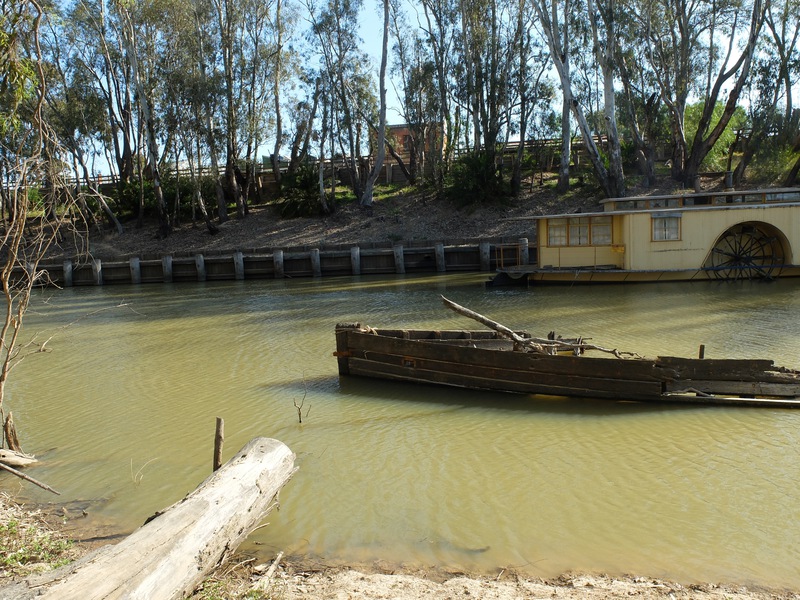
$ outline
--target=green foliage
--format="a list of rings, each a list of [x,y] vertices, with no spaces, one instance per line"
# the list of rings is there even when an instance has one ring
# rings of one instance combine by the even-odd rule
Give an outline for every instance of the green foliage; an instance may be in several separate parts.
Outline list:
[[[406,183],[390,183],[386,184],[376,184],[373,193],[373,201],[379,201],[383,199],[397,195],[400,191],[405,189],[408,187]]]
[[[249,590],[242,592],[240,587],[228,581],[224,578],[221,580],[210,577],[203,582],[195,593],[191,596],[191,600],[276,600],[284,596],[281,594],[276,595],[274,590],[263,591],[257,590]]]
[[[322,215],[322,207],[319,197],[319,174],[318,167],[314,165],[302,165],[294,172],[283,175],[281,182],[281,199],[278,204],[278,212],[282,218],[308,217]]]
[[[747,169],[746,174],[748,182],[763,185],[779,185],[784,179],[788,171],[798,158],[798,152],[789,147],[774,140],[769,140],[761,145]]]
[[[736,132],[744,127],[747,119],[744,110],[738,106],[728,124],[715,145],[704,159],[701,165],[701,170],[710,171],[716,171],[725,170],[729,151],[731,146],[736,141]],[[703,109],[703,103],[699,102],[688,106],[685,113],[685,127],[687,144],[691,144],[697,132]],[[724,110],[724,104],[718,101],[714,108],[713,114],[708,131],[712,131],[719,121]],[[708,133],[704,131],[704,137]]]
[[[144,194],[145,210],[147,214],[155,210],[155,200],[152,181],[146,180],[140,183],[137,179],[128,184],[118,193],[119,197],[116,198],[121,213],[119,216],[126,216],[128,217],[138,215],[140,196],[140,191],[144,186]]]
[[[504,184],[492,157],[485,152],[477,151],[461,155],[452,165],[447,177],[445,185],[445,193],[457,206],[462,207],[477,204],[501,201],[507,198],[510,193],[508,185]]]
[[[32,187],[27,189],[27,198],[30,209],[29,210],[33,213],[40,213],[44,212],[45,206],[45,200],[41,193],[40,189],[37,187]]]
[[[51,533],[29,524],[25,524],[13,519],[0,526],[0,569],[17,575],[26,572],[25,566],[42,564],[54,568],[66,563],[69,559],[64,555],[72,546],[71,542],[55,538]]]
[[[26,9],[24,3],[3,4],[3,9],[0,13],[0,136],[9,136],[23,127],[22,114],[25,102],[35,99],[39,80],[35,62],[24,56],[23,48],[34,22],[33,17]]]
[[[187,176],[176,178],[173,172],[169,172],[162,179],[162,189],[169,213],[173,214],[178,191],[180,192],[180,218],[189,218],[191,211],[191,205],[193,196],[195,189],[195,183]],[[213,178],[209,177],[208,178],[211,188],[211,194],[214,194],[214,183]],[[210,187],[208,185],[204,186],[204,179],[199,182],[201,189]],[[151,208],[154,212],[156,209],[154,197]],[[204,195],[204,198],[212,198],[216,196]]]
[[[162,189],[169,213],[173,214],[178,189],[180,189],[181,206],[179,215],[181,219],[189,219],[191,212],[191,208],[196,184],[188,177],[175,178],[174,174],[166,173],[161,179]],[[119,216],[127,218],[138,216],[141,186],[139,180],[134,180],[124,187],[120,195],[117,191],[114,195],[120,212]],[[157,209],[152,179],[143,181],[144,191],[144,211],[146,217],[157,217]],[[201,178],[198,183],[208,208],[210,199],[216,199],[216,184],[214,178],[209,175]]]

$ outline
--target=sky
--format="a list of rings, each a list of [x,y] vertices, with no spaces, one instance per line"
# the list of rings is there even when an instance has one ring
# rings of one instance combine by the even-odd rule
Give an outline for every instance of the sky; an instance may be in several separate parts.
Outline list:
[[[362,41],[361,48],[369,55],[373,62],[373,70],[377,89],[377,85],[381,58],[383,25],[383,4],[381,0],[364,0],[364,5],[361,12],[359,37]],[[387,65],[387,79],[386,83],[387,93],[387,124],[400,124],[406,122],[400,112],[401,101],[391,81],[392,59],[391,54],[392,40],[390,35],[389,44],[389,61]]]

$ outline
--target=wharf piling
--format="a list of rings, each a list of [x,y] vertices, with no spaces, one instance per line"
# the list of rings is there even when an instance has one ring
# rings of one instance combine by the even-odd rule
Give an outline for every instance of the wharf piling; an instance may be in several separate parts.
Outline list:
[[[48,271],[51,282],[63,287],[96,285],[161,283],[308,277],[395,274],[489,272],[503,267],[518,266],[522,260],[526,265],[535,253],[535,248],[529,247],[526,237],[512,240],[457,240],[446,242],[413,242],[368,245],[261,249],[158,255],[141,255],[107,258],[70,259],[41,265]]]

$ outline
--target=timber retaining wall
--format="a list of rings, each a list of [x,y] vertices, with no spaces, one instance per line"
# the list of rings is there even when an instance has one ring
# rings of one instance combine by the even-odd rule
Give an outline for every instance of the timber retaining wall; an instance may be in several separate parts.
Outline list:
[[[530,248],[527,237],[514,240],[466,240],[446,242],[424,242],[324,247],[312,247],[205,253],[190,253],[155,256],[144,255],[113,258],[94,258],[70,259],[59,262],[41,263],[40,268],[47,270],[50,282],[63,287],[96,285],[186,282],[311,277],[418,273],[489,272],[501,267],[528,264],[534,261],[535,248]]]

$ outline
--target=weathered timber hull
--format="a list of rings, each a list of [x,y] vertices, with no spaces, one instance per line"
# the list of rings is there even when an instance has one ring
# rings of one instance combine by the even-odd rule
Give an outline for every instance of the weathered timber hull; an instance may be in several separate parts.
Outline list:
[[[634,283],[678,282],[695,281],[719,281],[712,270],[699,268],[680,270],[663,269],[659,270],[641,270],[609,269],[585,267],[565,268],[541,268],[533,266],[509,267],[501,268],[491,281],[491,285],[515,285],[524,283],[542,285],[548,284],[563,285],[588,284]],[[792,265],[782,265],[779,273],[773,277],[800,277],[800,266]]]
[[[353,325],[343,325],[336,328],[339,374],[485,390],[530,394],[620,400],[800,407],[800,373],[774,366],[772,360],[692,359],[669,357],[625,359],[566,354],[552,355],[514,350],[514,341],[504,339],[495,331],[438,331],[371,329]]]

